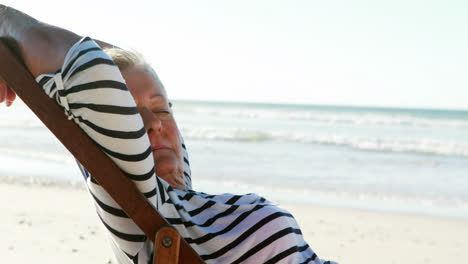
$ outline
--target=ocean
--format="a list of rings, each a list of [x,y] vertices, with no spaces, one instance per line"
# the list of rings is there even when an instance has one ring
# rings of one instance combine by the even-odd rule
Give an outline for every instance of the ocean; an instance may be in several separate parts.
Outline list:
[[[468,219],[468,111],[300,105],[187,101],[173,101],[175,116],[185,140],[189,152],[194,190],[210,193],[256,193],[279,203],[307,204],[321,206],[341,207],[454,218]],[[68,152],[27,108],[20,102],[15,102],[14,108],[6,109],[3,105],[0,114],[0,178],[12,181],[78,185],[83,184],[74,159]]]

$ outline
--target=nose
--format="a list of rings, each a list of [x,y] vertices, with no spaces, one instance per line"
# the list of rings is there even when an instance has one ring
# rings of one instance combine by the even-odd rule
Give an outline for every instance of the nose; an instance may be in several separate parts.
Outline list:
[[[162,128],[162,124],[161,120],[160,120],[153,115],[152,115],[150,123],[149,128],[147,128],[148,133],[150,133],[152,131],[160,132]]]
[[[148,134],[149,133],[153,131],[160,132],[162,128],[162,124],[161,120],[157,118],[157,116],[147,109],[142,109],[140,111],[143,118],[145,128]]]

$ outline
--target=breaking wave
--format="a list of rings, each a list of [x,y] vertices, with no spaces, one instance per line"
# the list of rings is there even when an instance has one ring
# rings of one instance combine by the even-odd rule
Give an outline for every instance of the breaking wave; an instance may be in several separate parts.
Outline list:
[[[382,137],[342,135],[332,134],[308,135],[296,133],[274,132],[268,132],[256,130],[225,128],[183,128],[182,133],[186,139],[250,142],[277,141],[291,142],[307,144],[315,144],[350,148],[360,150],[382,152],[411,153],[468,157],[468,142],[464,142],[448,140],[439,140],[430,138],[416,137]]]

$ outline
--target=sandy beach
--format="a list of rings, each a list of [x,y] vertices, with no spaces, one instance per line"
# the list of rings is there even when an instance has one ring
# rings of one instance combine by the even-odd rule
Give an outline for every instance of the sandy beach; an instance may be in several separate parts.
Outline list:
[[[299,205],[282,205],[293,213],[301,225],[306,238],[310,245],[322,258],[334,260],[340,263],[377,263],[381,264],[400,263],[468,263],[468,221],[422,216],[405,215],[337,208],[328,208]],[[94,208],[83,186],[70,187],[20,183],[2,182],[0,186],[0,194],[2,215],[0,253],[5,263],[115,263],[108,245],[105,231],[99,222],[94,212]]]

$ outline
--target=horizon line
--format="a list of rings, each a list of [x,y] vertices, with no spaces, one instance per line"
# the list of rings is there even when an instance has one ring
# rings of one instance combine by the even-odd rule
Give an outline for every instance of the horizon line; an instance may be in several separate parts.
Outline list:
[[[177,98],[169,100],[172,101],[203,102],[212,103],[220,103],[243,104],[273,105],[298,106],[305,106],[328,107],[340,107],[347,108],[345,107],[364,108],[389,109],[410,110],[417,110],[440,111],[449,111],[464,112],[468,112],[468,108],[454,108],[423,106],[415,106],[393,105],[382,105],[360,104],[349,104],[327,103],[310,103],[298,102],[264,101],[247,100],[243,101],[236,100],[216,99],[197,99]]]

